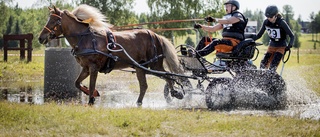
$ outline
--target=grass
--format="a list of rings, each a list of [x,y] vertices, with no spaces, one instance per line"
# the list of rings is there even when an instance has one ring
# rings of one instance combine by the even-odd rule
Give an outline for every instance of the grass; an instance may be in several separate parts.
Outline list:
[[[1,87],[23,87],[32,86],[33,81],[39,81],[43,84],[44,72],[44,57],[32,57],[32,61],[30,62],[25,61],[27,60],[20,60],[19,57],[15,56],[9,56],[7,62],[0,61],[0,81]]]
[[[261,136],[320,136],[320,124],[318,121],[295,119],[288,117],[284,117],[248,115],[234,115],[215,112],[196,110],[154,110],[137,108],[117,109],[108,109],[92,107],[85,107],[80,105],[70,104],[67,105],[63,104],[58,105],[54,103],[47,103],[43,105],[18,104],[5,102],[0,102],[0,136],[246,136],[250,137]]]

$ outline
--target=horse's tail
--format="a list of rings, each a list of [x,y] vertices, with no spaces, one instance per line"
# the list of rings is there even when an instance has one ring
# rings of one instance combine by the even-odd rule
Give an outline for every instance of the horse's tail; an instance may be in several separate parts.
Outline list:
[[[163,53],[165,57],[165,60],[169,68],[170,72],[178,73],[179,74],[183,74],[184,71],[179,62],[174,45],[166,38],[163,36],[157,35],[155,35],[161,39],[160,43],[162,44],[163,49]]]

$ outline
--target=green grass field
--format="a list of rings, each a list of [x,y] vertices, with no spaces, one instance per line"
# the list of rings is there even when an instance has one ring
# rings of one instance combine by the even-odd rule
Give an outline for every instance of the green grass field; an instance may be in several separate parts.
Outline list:
[[[226,112],[179,109],[171,110],[155,110],[139,108],[110,109],[106,108],[85,106],[70,102],[65,104],[63,103],[59,104],[51,102],[40,105],[21,103],[10,103],[6,101],[0,101],[0,137],[4,136],[244,136],[248,137],[265,136],[320,136],[320,122],[315,120],[301,119],[297,116],[257,115],[253,114],[245,115],[225,113]],[[285,65],[283,78],[285,79],[298,74],[307,82],[307,86],[311,88],[320,95],[320,46],[319,42],[314,50],[311,40],[311,35],[303,34],[301,39],[302,44],[298,64],[297,57],[297,50],[293,49],[290,59]],[[0,58],[0,83],[2,88],[5,82],[7,87],[14,86],[6,83],[11,83],[18,82],[22,83],[26,80],[39,79],[43,81],[44,69],[44,57],[33,57],[31,62],[20,61],[17,57],[10,57],[7,62],[3,62]],[[259,57],[254,63],[258,65],[267,47],[261,45]],[[150,86],[159,84],[157,80],[151,80]],[[34,53],[43,54],[44,49],[34,51]],[[213,59],[215,55],[209,55],[208,60]],[[116,77],[116,73],[111,73],[110,77]],[[277,71],[281,70],[281,63]],[[137,89],[135,84],[132,88]],[[132,79],[135,79],[133,74]]]
[[[195,110],[154,110],[137,108],[115,109],[109,109],[83,106],[70,104],[66,105],[64,104],[58,105],[54,103],[48,103],[44,105],[14,104],[14,103],[0,102],[0,136],[8,136],[12,137],[19,136],[167,136],[171,137],[176,136],[241,136],[249,137],[264,136],[320,136],[320,125],[319,121],[309,120],[303,120],[294,118],[279,116],[239,115],[232,115],[219,112],[215,112]]]

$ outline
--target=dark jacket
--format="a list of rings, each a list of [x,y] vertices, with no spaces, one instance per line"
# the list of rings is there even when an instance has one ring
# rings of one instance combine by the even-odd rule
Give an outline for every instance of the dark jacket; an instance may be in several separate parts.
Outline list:
[[[222,35],[224,37],[228,37],[235,38],[239,40],[243,40],[244,38],[244,31],[246,27],[247,23],[247,19],[243,16],[243,14],[237,11],[235,11],[229,14],[227,14],[222,18],[227,19],[233,16],[239,19],[240,19],[240,21],[236,23],[232,24],[223,24],[223,28]]]
[[[289,45],[293,45],[294,41],[295,38],[293,33],[286,22],[284,20],[281,16],[278,16],[275,22],[276,23],[272,23],[267,19],[264,20],[263,24],[258,33],[253,39],[256,40],[262,37],[263,34],[266,30],[270,38],[269,46],[279,47],[282,47],[287,46],[286,37],[288,34],[290,38]]]

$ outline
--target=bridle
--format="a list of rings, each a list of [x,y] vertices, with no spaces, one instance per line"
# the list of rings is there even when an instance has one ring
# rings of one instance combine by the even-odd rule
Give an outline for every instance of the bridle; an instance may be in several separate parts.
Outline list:
[[[45,29],[50,33],[49,38],[52,39],[60,38],[54,34],[56,34],[55,30],[56,31],[57,31],[57,27],[59,24],[60,30],[61,32],[62,30],[61,22],[62,16],[61,18],[61,13],[60,11],[60,15],[56,14],[52,14],[49,16],[53,16],[59,18],[57,21],[55,26],[51,29],[46,26],[44,26],[44,30]]]

